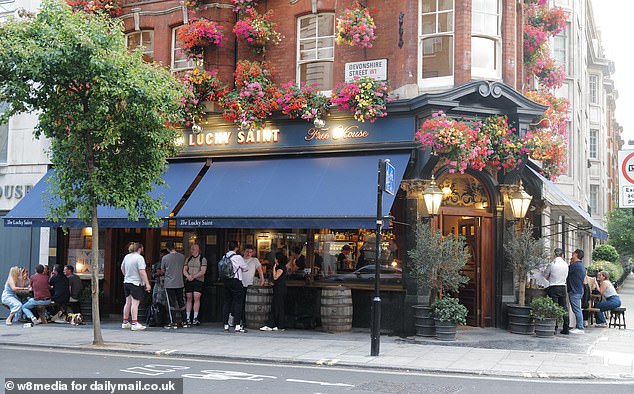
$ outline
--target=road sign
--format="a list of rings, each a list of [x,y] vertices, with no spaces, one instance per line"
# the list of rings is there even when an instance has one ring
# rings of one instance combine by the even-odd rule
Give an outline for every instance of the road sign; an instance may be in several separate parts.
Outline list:
[[[630,150],[626,151],[618,151],[619,163],[619,208],[634,208],[634,150]]]
[[[396,191],[395,178],[395,167],[391,164],[389,160],[384,160],[383,163],[384,167],[382,169],[383,174],[382,175],[382,189],[386,192],[394,196]]]

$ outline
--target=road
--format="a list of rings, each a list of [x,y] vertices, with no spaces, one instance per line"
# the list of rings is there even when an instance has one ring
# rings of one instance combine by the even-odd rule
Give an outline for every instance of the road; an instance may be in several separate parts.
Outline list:
[[[155,356],[69,351],[62,350],[7,347],[0,346],[0,377],[4,379],[11,378],[66,378],[81,379],[130,378],[154,380],[158,378],[183,378],[184,393],[240,392],[247,393],[340,393],[344,392],[363,393],[510,393],[516,394],[541,392],[572,393],[634,393],[634,382],[611,382],[591,380],[577,381],[564,381],[443,374],[427,374],[404,371],[386,371],[345,368],[330,366],[287,365],[216,360],[204,360],[166,356]]]

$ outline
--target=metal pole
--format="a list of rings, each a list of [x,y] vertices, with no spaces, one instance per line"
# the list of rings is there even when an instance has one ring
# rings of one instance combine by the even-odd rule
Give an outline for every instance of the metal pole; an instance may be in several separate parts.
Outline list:
[[[567,237],[565,225],[565,216],[562,216],[560,217],[561,221],[561,247],[565,257],[566,254],[566,237]]]
[[[382,169],[384,164],[383,160],[379,160],[378,167],[377,203],[376,232],[375,269],[375,295],[372,301],[372,311],[371,346],[371,356],[378,356],[380,348],[380,332],[381,310],[381,304],[379,283],[380,279],[380,246],[382,222],[382,177]]]

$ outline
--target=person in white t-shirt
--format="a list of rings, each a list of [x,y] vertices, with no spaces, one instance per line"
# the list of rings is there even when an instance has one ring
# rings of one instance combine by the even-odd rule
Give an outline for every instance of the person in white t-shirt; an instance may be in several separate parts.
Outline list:
[[[121,265],[121,270],[124,276],[124,294],[126,298],[126,302],[123,311],[123,319],[122,328],[134,331],[141,330],[147,328],[138,322],[138,307],[145,294],[144,291],[150,292],[151,288],[146,271],[146,264],[142,254],[144,249],[142,243],[135,243],[130,246],[131,253],[125,256]],[[132,323],[128,321],[130,314],[132,319]]]
[[[568,274],[568,265],[563,258],[564,254],[563,250],[560,248],[554,248],[554,260],[549,264],[544,272],[544,277],[549,281],[549,285],[546,291],[547,295],[555,302],[568,311],[567,300],[566,282]],[[560,333],[564,335],[568,335],[570,327],[569,326],[569,318],[567,314],[564,317],[563,328]]]

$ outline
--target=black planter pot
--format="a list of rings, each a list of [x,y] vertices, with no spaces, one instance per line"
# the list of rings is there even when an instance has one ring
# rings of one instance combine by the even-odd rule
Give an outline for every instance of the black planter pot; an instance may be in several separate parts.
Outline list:
[[[554,336],[556,324],[556,318],[546,318],[544,319],[535,319],[535,333],[537,337],[544,338],[553,338]]]
[[[456,335],[457,324],[451,322],[441,321],[435,318],[436,339],[443,341],[455,341]]]
[[[533,335],[535,331],[535,327],[533,319],[531,316],[531,312],[532,308],[529,306],[523,306],[516,304],[507,304],[508,318],[508,330],[512,333],[524,335]]]
[[[428,337],[436,337],[436,332],[434,319],[432,315],[432,307],[425,305],[413,305],[416,333],[417,336]]]

